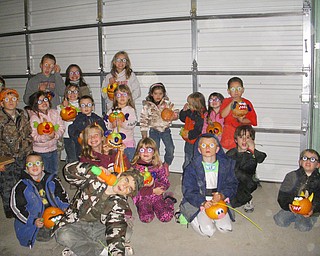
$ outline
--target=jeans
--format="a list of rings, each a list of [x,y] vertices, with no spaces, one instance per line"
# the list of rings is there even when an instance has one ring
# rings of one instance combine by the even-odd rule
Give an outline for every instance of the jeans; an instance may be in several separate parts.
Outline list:
[[[314,216],[308,217],[307,218],[302,215],[294,213],[290,211],[286,211],[282,209],[276,214],[273,217],[276,224],[277,225],[281,227],[287,227],[293,222],[295,223],[294,228],[298,230],[303,232],[310,231],[313,227],[314,225],[317,221],[318,217]]]
[[[127,157],[129,161],[130,162],[131,162],[134,156],[135,152],[135,148],[133,147],[127,147],[129,148],[125,148],[124,151],[124,152]]]
[[[67,157],[66,158],[66,163],[69,163],[73,162],[78,161],[78,158],[76,154],[76,148],[75,144],[73,140],[69,138],[64,138],[64,145]]]
[[[41,153],[37,152],[41,155],[43,163],[44,163],[44,170],[48,172],[49,173],[54,174],[58,174],[58,168],[59,164],[58,155],[58,151],[56,150],[54,151],[45,153]]]
[[[194,153],[194,144],[191,144],[187,142],[185,142],[184,150],[185,154],[185,160],[182,167],[184,171],[184,169],[188,166],[186,165],[189,165],[193,157]]]
[[[170,128],[166,128],[164,132],[161,132],[151,128],[149,132],[149,136],[156,142],[158,149],[160,149],[160,140],[161,138],[165,146],[165,149],[164,162],[168,164],[169,165],[171,165],[174,158],[174,151],[175,147],[172,139],[171,132]]]

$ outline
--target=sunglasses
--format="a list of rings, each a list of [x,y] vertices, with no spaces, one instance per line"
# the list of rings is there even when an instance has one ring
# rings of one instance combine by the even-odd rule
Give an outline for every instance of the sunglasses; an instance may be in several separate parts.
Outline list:
[[[147,148],[140,148],[139,152],[140,150],[140,153],[145,153],[146,152],[151,153],[155,150],[154,149],[149,147]]]
[[[44,98],[41,100],[40,98],[37,102],[39,106],[40,105],[44,102],[48,102],[50,100],[48,98]]]
[[[26,163],[26,167],[30,168],[34,166],[37,166],[38,167],[42,165],[44,163],[41,161],[37,161],[35,162],[28,162]]]
[[[304,157],[299,158],[304,161],[310,160],[310,162],[315,163],[315,162],[319,162],[319,160],[314,157],[310,157],[310,158],[306,156],[302,156]]]

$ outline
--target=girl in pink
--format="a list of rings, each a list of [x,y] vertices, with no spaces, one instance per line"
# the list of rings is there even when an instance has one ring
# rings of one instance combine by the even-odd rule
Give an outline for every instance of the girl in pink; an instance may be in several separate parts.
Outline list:
[[[139,141],[132,163],[132,167],[139,170],[143,173],[147,168],[154,179],[143,187],[133,199],[136,206],[139,217],[142,222],[149,223],[154,219],[154,214],[162,222],[169,222],[172,218],[174,214],[174,204],[176,200],[171,193],[164,192],[169,188],[170,184],[161,161],[155,141],[148,137]]]
[[[202,134],[209,132],[207,131],[208,125],[213,125],[215,121],[216,122],[220,124],[223,129],[224,118],[221,116],[220,112],[220,108],[222,103],[224,99],[223,95],[217,92],[212,92],[214,93],[211,93],[208,99],[208,110],[209,111],[204,114],[204,124],[202,130]],[[220,142],[222,134],[219,130],[216,134],[214,131],[214,133],[218,138]]]
[[[32,129],[33,145],[33,151],[40,154],[43,160],[44,168],[47,172],[57,174],[58,172],[58,167],[59,163],[57,147],[58,140],[62,138],[65,130],[65,126],[63,121],[58,110],[54,109],[51,109],[51,103],[47,96],[47,93],[43,91],[38,91],[30,96],[29,101],[31,109],[30,113],[30,124]],[[49,122],[54,126],[51,129],[49,124],[42,126],[42,122]],[[47,134],[48,128],[52,130]],[[44,129],[37,129],[42,127]]]

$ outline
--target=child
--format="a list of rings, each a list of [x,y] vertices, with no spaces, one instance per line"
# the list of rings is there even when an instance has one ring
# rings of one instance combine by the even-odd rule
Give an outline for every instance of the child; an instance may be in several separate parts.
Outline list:
[[[43,91],[47,93],[47,96],[50,100],[53,108],[56,108],[60,103],[59,96],[63,97],[65,89],[65,86],[62,78],[60,74],[60,67],[56,63],[56,58],[51,54],[45,54],[42,58],[40,63],[41,73],[39,73],[28,81],[23,98],[25,104],[30,106],[29,97],[37,91]]]
[[[144,172],[146,167],[151,174],[154,180],[149,184],[145,185],[133,199],[134,202],[137,207],[138,214],[141,221],[147,223],[151,222],[154,218],[154,213],[161,222],[169,222],[172,218],[174,214],[174,204],[177,200],[169,194],[164,192],[170,187],[170,183],[167,177],[164,166],[162,166],[159,154],[155,141],[150,138],[144,138],[139,141],[132,164],[133,168],[140,170],[140,172]]]
[[[299,163],[300,167],[296,170],[288,173],[285,177],[279,191],[278,198],[278,203],[282,209],[273,217],[277,225],[283,227],[288,227],[293,221],[295,228],[302,232],[309,231],[312,229],[318,218],[320,210],[320,177],[319,168],[320,166],[319,161],[320,157],[318,152],[312,149],[306,149],[301,152]],[[309,213],[302,215],[293,212],[293,206],[292,204],[296,197],[300,196],[301,191],[311,196],[313,192],[312,208]]]
[[[83,132],[83,138],[82,151],[80,159],[80,162],[90,163],[96,165],[101,166],[112,172],[114,171],[114,167],[116,152],[112,147],[107,144],[103,129],[96,123],[92,123],[85,128]],[[124,157],[125,166],[130,166],[130,163],[125,155]],[[118,149],[124,151],[125,146],[123,145]]]
[[[126,241],[126,234],[130,234],[131,229],[127,222],[132,213],[129,205],[127,201],[127,196],[134,196],[143,185],[143,178],[137,170],[129,170],[120,174],[116,185],[110,186],[98,179],[91,171],[92,164],[75,162],[66,165],[64,171],[66,179],[69,183],[78,187],[80,191],[73,200],[74,202],[69,209],[64,217],[55,228],[57,230],[56,235],[58,243],[68,247],[62,253],[69,252],[63,255],[75,255],[71,253],[74,253],[78,256],[95,255],[115,255],[132,255],[133,252],[131,246]],[[108,170],[100,168],[108,174]]]
[[[36,153],[32,153],[27,156],[26,162],[26,168],[24,172],[22,172],[21,178],[12,190],[11,197],[10,206],[16,217],[14,225],[17,238],[22,246],[33,247],[35,240],[40,241],[48,241],[51,239],[52,231],[44,226],[43,218],[42,217],[45,209],[50,206],[59,208],[63,211],[65,211],[69,205],[69,201],[68,196],[60,181],[55,174],[45,173],[41,155]]]
[[[70,64],[66,70],[66,77],[65,84],[66,86],[70,85],[74,85],[79,87],[80,93],[82,96],[85,95],[91,95],[91,91],[89,86],[86,82],[83,76],[83,74],[81,68],[76,64]]]
[[[206,112],[205,99],[203,95],[199,92],[194,92],[187,97],[187,102],[182,109],[179,114],[179,118],[185,125],[181,130],[180,134],[185,141],[184,151],[185,153],[185,158],[183,166],[183,169],[185,169],[187,165],[191,162],[193,155],[194,148],[194,144],[197,139],[201,134],[204,121],[204,113]]]
[[[166,94],[165,86],[161,83],[156,83],[150,86],[148,95],[143,103],[143,108],[140,117],[140,126],[142,138],[146,138],[149,129],[149,136],[156,142],[158,150],[160,147],[160,140],[162,140],[164,144],[165,148],[164,162],[163,164],[166,170],[167,176],[169,175],[169,166],[171,165],[174,158],[174,149],[175,147],[172,138],[170,126],[173,120],[178,120],[178,110],[175,110],[174,114],[170,120],[163,120],[161,116],[162,111],[166,108],[172,108],[173,106]]]
[[[79,101],[79,99],[82,95],[78,86],[70,84],[66,86],[63,103],[59,105],[57,109],[61,114],[61,110],[65,108],[65,107],[72,106],[76,108],[77,112],[80,112]],[[76,147],[74,142],[69,136],[68,132],[68,128],[73,122],[75,118],[67,121],[64,121],[65,127],[65,131],[63,137],[64,145],[66,153],[66,161],[67,163],[76,161],[79,159],[78,158],[76,154]]]
[[[187,166],[183,173],[182,184],[182,188],[183,198],[180,207],[181,213],[191,225],[196,232],[202,235],[211,237],[217,229],[222,232],[228,232],[232,231],[232,227],[230,217],[228,212],[224,218],[213,220],[206,215],[205,209],[207,209],[220,200],[231,199],[235,196],[238,182],[234,174],[234,170],[235,162],[225,155],[225,154],[221,147],[217,138],[214,134],[207,133],[200,136],[195,145],[195,155],[190,165]]]
[[[81,151],[81,146],[79,143],[78,139],[81,133],[88,125],[93,123],[95,122],[101,126],[105,133],[106,127],[104,122],[102,118],[93,112],[94,110],[94,101],[92,97],[87,95],[80,97],[79,102],[81,113],[78,113],[78,114],[73,123],[68,127],[68,131],[70,138],[74,141],[76,148],[76,153],[77,159],[80,155]]]
[[[17,106],[19,99],[19,95],[17,91],[13,89],[5,88],[0,93],[0,106],[1,104],[0,113],[0,157],[4,156],[13,158],[13,163],[5,165],[0,164],[0,194],[2,198],[4,211],[7,218],[12,218],[13,214],[10,208],[10,197],[11,189],[19,179],[22,171],[24,170],[26,157],[32,150],[32,144],[31,129],[27,113],[22,110],[17,108]]]
[[[234,133],[237,127],[245,124],[255,126],[257,125],[257,117],[254,109],[252,103],[248,100],[241,97],[244,92],[243,82],[239,77],[234,77],[228,80],[228,93],[231,97],[224,99],[220,109],[221,115],[224,119],[224,128],[221,140],[221,144],[224,148],[228,150],[232,148],[236,147],[234,139]],[[233,110],[240,106],[240,109],[248,111],[244,116],[243,114],[239,115],[234,114]]]
[[[52,174],[58,174],[58,169],[59,163],[57,146],[59,139],[61,139],[64,133],[65,129],[64,123],[61,117],[59,112],[55,109],[51,109],[51,103],[47,96],[47,93],[43,91],[38,91],[30,96],[29,100],[31,108],[30,115],[30,124],[32,129],[33,147],[33,151],[39,153],[42,158],[44,163],[44,167],[46,171]],[[42,130],[39,133],[39,126],[44,126]],[[45,122],[49,122],[54,126],[50,128],[50,124]]]
[[[136,76],[131,68],[131,63],[127,52],[123,51],[118,51],[114,56],[111,62],[111,71],[105,78],[102,84],[101,92],[103,97],[106,101],[107,107],[106,105],[108,111],[112,106],[112,100],[109,99],[106,90],[109,84],[117,83],[120,84],[124,84],[128,86],[131,91],[133,100],[135,100],[140,97],[141,93],[140,84]]]
[[[207,131],[208,125],[211,126],[216,122],[220,124],[223,129],[224,118],[221,117],[220,108],[222,103],[224,99],[223,95],[217,92],[215,92],[211,94],[210,95],[208,99],[208,110],[209,111],[204,114],[204,122],[202,130],[202,134],[207,133],[209,133]],[[216,134],[220,142],[222,134],[218,134],[214,133]]]
[[[116,132],[120,132],[126,135],[126,137],[123,141],[126,147],[124,151],[129,161],[131,161],[133,157],[135,150],[134,129],[137,123],[137,119],[135,107],[131,92],[128,86],[123,84],[124,85],[119,85],[115,91],[114,95],[114,99],[113,108],[107,112],[108,118],[112,113],[114,109],[117,112],[121,111],[126,117],[124,122],[118,119],[113,122],[107,120],[107,126],[108,130],[116,130]]]
[[[255,148],[255,130],[249,125],[243,125],[237,127],[234,135],[234,139],[237,147],[229,150],[226,154],[230,157],[236,161],[235,174],[239,182],[238,189],[235,197],[231,201],[231,205],[234,207],[238,207],[245,204],[244,209],[246,212],[250,212],[254,211],[254,206],[252,200],[252,192],[256,190],[259,183],[255,176],[258,163],[262,163],[265,159],[267,155],[263,152],[260,151]]]

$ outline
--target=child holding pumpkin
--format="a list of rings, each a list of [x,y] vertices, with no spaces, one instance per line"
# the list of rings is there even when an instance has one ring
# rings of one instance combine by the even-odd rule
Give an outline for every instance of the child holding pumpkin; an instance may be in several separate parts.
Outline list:
[[[306,149],[301,152],[299,162],[299,167],[297,170],[287,173],[281,185],[278,195],[278,203],[282,209],[273,217],[276,224],[281,227],[288,227],[292,223],[294,223],[294,228],[303,232],[311,230],[316,222],[317,222],[320,211],[320,175],[319,171],[320,163],[320,156],[318,152],[312,149]],[[306,200],[310,202],[305,202]]]
[[[50,174],[45,171],[41,155],[34,153],[27,155],[25,171],[22,172],[21,178],[13,188],[11,194],[10,206],[16,218],[14,224],[16,235],[21,245],[32,248],[36,240],[39,241],[48,241],[51,239],[52,231],[44,226],[43,214],[45,209],[51,206],[53,206],[65,211],[69,205],[69,199],[67,194],[56,174]]]
[[[58,174],[58,169],[59,163],[57,146],[59,139],[61,139],[63,135],[65,130],[65,126],[59,112],[55,109],[51,109],[51,102],[48,98],[46,92],[42,91],[38,91],[30,96],[29,100],[31,109],[30,114],[30,123],[32,130],[31,134],[33,139],[33,151],[39,153],[42,157],[44,163],[44,167],[47,172],[54,174]]]
[[[223,130],[224,120],[221,115],[220,110],[221,105],[224,99],[223,95],[217,92],[214,92],[209,95],[208,100],[208,110],[204,115],[204,123],[202,129],[202,134],[207,133],[212,133],[216,135],[220,142],[222,134]]]
[[[127,85],[122,84],[117,87],[115,91],[113,104],[113,108],[108,111],[105,117],[105,121],[107,122],[107,126],[108,130],[113,130],[119,133],[120,132],[124,134],[126,139],[122,140],[126,147],[124,150],[124,152],[129,160],[130,161],[132,160],[135,150],[134,129],[137,123],[137,117],[134,103],[130,89]]]
[[[133,101],[140,97],[141,93],[140,84],[136,76],[131,68],[131,62],[128,55],[126,51],[118,51],[114,56],[111,62],[111,71],[105,78],[102,84],[101,91],[102,96],[106,101],[106,107],[108,111],[111,108],[113,103],[113,92],[117,85],[124,84],[128,86],[132,94]],[[111,94],[107,95],[110,90]]]
[[[162,222],[169,222],[172,218],[174,214],[174,204],[177,200],[172,197],[171,193],[164,192],[169,188],[170,184],[164,166],[162,165],[157,146],[153,139],[147,137],[139,141],[132,164],[132,167],[145,174],[146,169],[150,172],[152,177],[151,182],[145,182],[144,186],[133,199],[136,206],[139,217],[142,222],[148,223],[152,221],[155,215]]]
[[[228,82],[228,93],[231,97],[224,99],[220,109],[221,115],[224,119],[224,128],[221,140],[221,144],[224,149],[228,150],[232,148],[236,147],[234,139],[234,133],[237,127],[241,125],[248,125],[257,126],[257,116],[252,104],[250,101],[242,97],[244,90],[243,81],[238,77],[232,77]]]
[[[152,85],[151,84],[148,95],[143,103],[143,108],[141,112],[140,119],[140,127],[142,138],[146,138],[149,129],[149,137],[153,139],[156,143],[159,150],[160,148],[160,139],[164,143],[165,149],[164,161],[163,164],[166,170],[167,175],[169,175],[169,168],[174,158],[174,151],[175,147],[173,141],[170,128],[172,121],[178,119],[178,114],[179,110],[172,111],[173,105],[167,96],[165,86],[161,83],[156,83]],[[168,111],[168,114],[164,114],[164,111]]]

